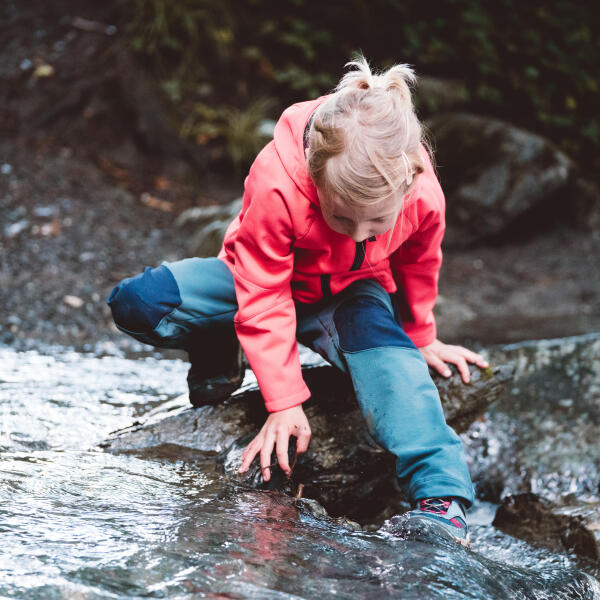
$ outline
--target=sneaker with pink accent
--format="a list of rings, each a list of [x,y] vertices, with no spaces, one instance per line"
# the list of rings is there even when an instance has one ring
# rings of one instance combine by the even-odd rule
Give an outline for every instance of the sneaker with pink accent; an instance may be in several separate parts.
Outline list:
[[[415,509],[404,514],[405,519],[404,528],[409,529],[415,526],[424,526],[434,531],[447,538],[449,538],[464,545],[468,545],[468,528],[466,520],[465,510],[461,503],[455,498],[430,498],[419,500]]]

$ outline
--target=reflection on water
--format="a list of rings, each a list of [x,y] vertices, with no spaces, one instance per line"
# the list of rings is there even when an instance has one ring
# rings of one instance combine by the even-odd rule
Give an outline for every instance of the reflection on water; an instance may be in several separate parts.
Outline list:
[[[399,540],[347,528],[332,520],[314,515],[306,506],[276,492],[255,492],[225,480],[217,463],[209,457],[187,452],[183,457],[116,456],[92,450],[109,431],[123,427],[148,410],[184,391],[186,365],[178,361],[101,357],[55,352],[51,355],[20,353],[0,347],[0,479],[2,550],[0,557],[0,597],[23,598],[319,598],[478,598],[600,598],[599,582],[577,568],[571,558],[538,550],[494,530],[490,525],[475,525],[471,550],[437,540]]]

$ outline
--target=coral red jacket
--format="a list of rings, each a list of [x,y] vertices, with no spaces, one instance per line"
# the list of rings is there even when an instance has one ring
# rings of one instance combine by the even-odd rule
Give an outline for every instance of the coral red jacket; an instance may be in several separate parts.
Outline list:
[[[332,231],[322,218],[316,189],[305,168],[303,134],[310,115],[325,98],[295,104],[284,111],[275,128],[274,138],[257,156],[246,179],[241,212],[228,227],[219,256],[233,272],[239,310],[235,317],[236,332],[261,389],[268,411],[273,412],[296,406],[309,398],[310,393],[302,377],[296,341],[296,317],[294,301],[312,303],[322,299],[324,294],[337,294],[357,279],[376,278],[389,293],[398,291],[403,328],[418,347],[427,345],[436,339],[436,327],[432,311],[437,295],[438,274],[442,258],[440,247],[445,227],[443,193],[424,148],[425,172],[418,176],[414,190],[408,197],[392,231],[358,244],[349,237]]]

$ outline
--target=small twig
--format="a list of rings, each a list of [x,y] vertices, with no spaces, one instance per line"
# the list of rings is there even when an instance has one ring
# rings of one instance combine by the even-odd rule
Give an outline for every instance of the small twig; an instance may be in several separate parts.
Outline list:
[[[302,497],[303,492],[304,484],[300,483],[298,486],[295,496],[294,495],[295,499],[301,499]]]
[[[292,463],[290,467],[290,471],[287,477],[288,480],[291,479],[293,472],[297,462],[297,451],[296,453],[295,451],[294,456]]]

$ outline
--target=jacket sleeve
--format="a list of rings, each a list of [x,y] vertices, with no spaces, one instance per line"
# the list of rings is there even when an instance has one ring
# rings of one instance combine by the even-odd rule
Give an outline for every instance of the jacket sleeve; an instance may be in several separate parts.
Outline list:
[[[236,293],[239,308],[234,320],[237,335],[251,367],[255,374],[268,411],[274,412],[298,405],[310,397],[310,393],[302,377],[299,355],[296,340],[296,314],[291,292],[291,282],[294,262],[293,249],[293,228],[288,208],[279,192],[272,189],[264,189],[249,177],[247,181],[245,193],[252,196],[244,199],[245,208],[234,246],[235,263],[234,274]]]
[[[401,319],[403,328],[418,348],[433,343],[437,336],[437,332],[433,309],[437,297],[439,273],[442,261],[441,243],[445,232],[444,196],[436,178],[434,182],[428,182],[420,192],[430,196],[425,199],[421,198],[417,200],[417,216],[418,222],[416,228],[407,240],[390,257],[391,268],[398,287],[397,295]]]

